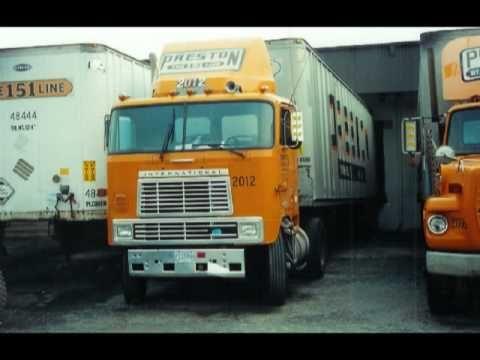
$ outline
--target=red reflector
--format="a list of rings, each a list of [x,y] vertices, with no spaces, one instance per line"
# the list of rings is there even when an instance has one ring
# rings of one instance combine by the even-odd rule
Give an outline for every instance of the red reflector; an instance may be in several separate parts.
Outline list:
[[[106,197],[107,193],[107,189],[103,188],[99,189],[97,189],[97,197]]]
[[[454,184],[449,184],[448,189],[449,193],[454,193],[461,194],[462,192],[462,187],[461,185],[457,183],[452,183]]]
[[[197,252],[197,257],[200,258],[205,258],[206,254],[205,252]]]

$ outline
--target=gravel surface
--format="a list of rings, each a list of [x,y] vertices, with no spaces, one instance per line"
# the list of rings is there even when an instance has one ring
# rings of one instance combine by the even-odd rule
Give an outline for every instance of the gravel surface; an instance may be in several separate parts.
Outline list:
[[[419,237],[414,234],[380,234],[366,241],[355,243],[347,241],[337,247],[333,246],[325,277],[315,281],[296,276],[290,278],[289,296],[286,305],[279,307],[260,305],[251,290],[242,282],[211,279],[196,281],[150,281],[147,299],[143,305],[127,306],[124,302],[120,282],[120,256],[111,250],[75,255],[68,266],[59,248],[46,235],[43,239],[7,238],[6,245],[10,254],[4,266],[8,284],[9,296],[7,308],[0,315],[0,332],[209,332],[476,332],[480,330],[480,317],[476,301],[479,297],[477,293],[469,293],[459,285],[457,300],[458,308],[452,309],[452,314],[440,317],[432,316],[427,308],[424,275],[424,251]]]

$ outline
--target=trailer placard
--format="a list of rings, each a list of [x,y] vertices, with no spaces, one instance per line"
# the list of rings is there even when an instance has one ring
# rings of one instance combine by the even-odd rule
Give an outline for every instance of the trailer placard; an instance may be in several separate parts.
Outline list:
[[[0,100],[7,100],[23,98],[42,97],[61,97],[66,96],[72,92],[73,86],[71,82],[66,79],[47,79],[45,80],[28,80],[24,81],[2,82],[0,84]]]
[[[0,178],[0,205],[4,205],[10,198],[15,192],[14,188],[3,178]]]
[[[96,163],[93,159],[89,161],[84,161],[83,164],[83,178],[85,182],[91,182],[96,181]]]

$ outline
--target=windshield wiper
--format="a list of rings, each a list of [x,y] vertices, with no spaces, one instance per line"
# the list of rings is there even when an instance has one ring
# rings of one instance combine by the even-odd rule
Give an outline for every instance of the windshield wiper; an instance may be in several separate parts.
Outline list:
[[[231,148],[226,147],[222,144],[218,144],[212,143],[214,144],[208,143],[204,143],[206,144],[195,144],[191,147],[208,146],[212,148],[226,150],[239,156],[243,158],[245,158],[246,157],[244,153]]]
[[[163,156],[167,148],[171,138],[174,133],[175,125],[175,117],[176,119],[175,112],[175,107],[173,107],[172,110],[172,120],[169,126],[168,130],[167,135],[162,145],[162,148],[160,153],[160,157],[163,162]]]

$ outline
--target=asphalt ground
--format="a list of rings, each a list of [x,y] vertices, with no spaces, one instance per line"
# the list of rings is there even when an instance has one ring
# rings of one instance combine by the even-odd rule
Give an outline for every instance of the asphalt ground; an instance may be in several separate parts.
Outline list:
[[[131,307],[125,304],[121,286],[121,269],[119,253],[111,250],[77,254],[67,264],[59,246],[44,232],[34,236],[22,234],[18,229],[11,232],[4,243],[9,254],[3,266],[8,285],[8,305],[0,314],[0,332],[33,332],[48,333],[65,332],[218,333],[335,332],[399,333],[412,332],[479,332],[480,318],[478,286],[473,291],[459,283],[455,305],[450,314],[445,316],[432,316],[427,305],[424,272],[424,250],[421,237],[417,234],[382,233],[360,240],[336,240],[330,247],[331,251],[325,276],[320,280],[310,280],[301,276],[290,276],[288,300],[283,307],[271,307],[260,304],[256,296],[244,282],[231,280],[209,279],[193,281],[157,280],[150,281],[146,302]]]

